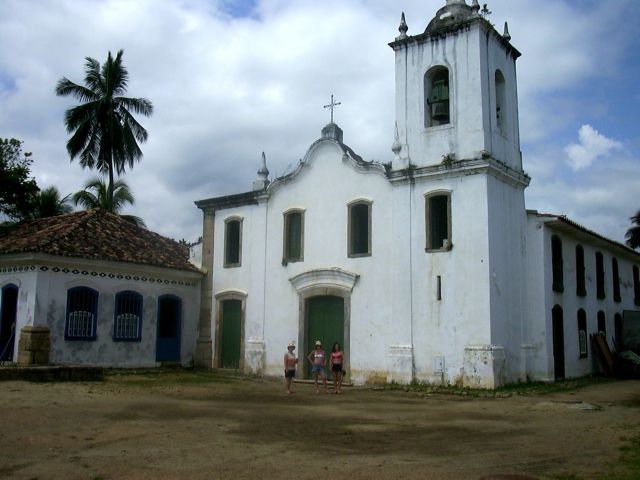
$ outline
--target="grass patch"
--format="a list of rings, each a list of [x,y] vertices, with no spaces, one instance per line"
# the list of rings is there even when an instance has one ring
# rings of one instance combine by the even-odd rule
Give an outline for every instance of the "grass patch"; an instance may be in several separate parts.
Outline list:
[[[381,388],[384,390],[395,391],[416,392],[428,394],[444,394],[477,397],[492,397],[497,398],[515,395],[539,395],[557,392],[574,391],[592,385],[611,382],[615,380],[600,377],[584,377],[580,378],[559,382],[534,382],[510,384],[493,390],[463,387],[452,385],[436,385],[417,381],[413,381],[408,385],[404,385],[393,382],[386,384]]]
[[[519,383],[506,385],[495,390],[496,392],[509,393],[517,395],[534,395],[577,390],[593,385],[610,383],[616,380],[600,377],[588,376],[579,378],[556,382],[537,382]]]

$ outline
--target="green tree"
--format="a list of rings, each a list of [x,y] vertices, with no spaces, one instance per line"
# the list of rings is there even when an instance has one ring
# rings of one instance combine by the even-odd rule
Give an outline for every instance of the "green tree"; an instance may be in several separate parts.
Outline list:
[[[135,201],[129,187],[123,179],[115,180],[112,201],[108,200],[108,186],[102,178],[96,177],[89,179],[82,190],[73,194],[72,200],[76,205],[80,205],[86,209],[101,208],[110,211],[115,214],[119,215],[124,219],[139,226],[147,228],[144,222],[140,217],[132,215],[121,215],[120,212],[127,204],[133,205]],[[106,207],[110,205],[111,209]]]
[[[633,216],[629,218],[632,222],[633,226],[628,229],[625,236],[626,240],[626,244],[631,248],[636,249],[640,248],[640,210]]]
[[[27,217],[31,210],[31,203],[33,198],[39,191],[36,181],[31,177],[30,166],[32,162],[31,153],[22,152],[22,141],[15,139],[6,139],[0,138],[0,212],[13,220],[19,220]]]
[[[51,186],[42,190],[35,194],[31,202],[31,210],[28,216],[33,219],[50,217],[70,213],[74,210],[73,209],[70,203],[70,194],[63,197],[55,186]]]
[[[114,170],[119,176],[125,173],[125,165],[132,169],[135,162],[140,160],[143,154],[137,142],[145,142],[148,137],[147,131],[137,121],[131,112],[149,117],[153,112],[153,104],[145,98],[125,97],[128,81],[128,72],[122,63],[123,50],[119,50],[114,60],[110,51],[105,63],[101,66],[97,60],[86,56],[85,71],[85,86],[78,85],[64,77],[57,83],[55,91],[58,96],[71,96],[79,100],[80,104],[65,111],[65,123],[67,131],[71,136],[67,143],[67,149],[72,161],[78,156],[82,168],[96,169],[103,174],[108,174],[107,203],[106,210],[113,212],[114,190]]]

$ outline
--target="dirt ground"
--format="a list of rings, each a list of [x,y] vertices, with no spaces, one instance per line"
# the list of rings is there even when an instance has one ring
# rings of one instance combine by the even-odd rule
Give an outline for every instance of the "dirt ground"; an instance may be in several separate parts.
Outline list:
[[[286,396],[281,382],[273,380],[232,379],[175,372],[164,377],[157,374],[110,375],[101,383],[52,383],[0,382],[0,478],[25,479],[158,479],[309,478],[352,479],[389,478],[479,479],[484,476],[515,474],[544,478],[573,474],[586,478],[614,470],[624,439],[640,433],[640,381],[602,382],[576,391],[491,398],[345,387],[344,395],[316,395],[312,385],[294,384],[295,394]]]

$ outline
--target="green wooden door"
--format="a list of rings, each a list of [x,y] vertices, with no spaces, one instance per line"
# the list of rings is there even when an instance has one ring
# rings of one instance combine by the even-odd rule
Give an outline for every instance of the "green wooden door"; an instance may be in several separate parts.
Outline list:
[[[315,340],[320,340],[327,355],[327,362],[325,372],[329,373],[329,357],[332,346],[335,342],[339,342],[344,352],[344,301],[343,297],[327,296],[310,297],[307,301],[307,343],[306,356],[314,349]],[[307,376],[310,377],[310,368],[307,368]]]
[[[221,368],[240,369],[241,326],[241,300],[224,300],[221,305],[222,310],[221,339],[220,346],[221,350],[220,363]]]

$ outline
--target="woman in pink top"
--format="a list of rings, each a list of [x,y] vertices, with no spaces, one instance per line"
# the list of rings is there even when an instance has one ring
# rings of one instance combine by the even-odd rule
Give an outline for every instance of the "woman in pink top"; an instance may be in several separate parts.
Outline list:
[[[343,377],[343,353],[339,343],[335,342],[333,345],[330,357],[330,368],[332,372],[334,391],[335,394],[341,394],[341,389]]]

